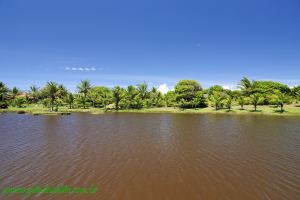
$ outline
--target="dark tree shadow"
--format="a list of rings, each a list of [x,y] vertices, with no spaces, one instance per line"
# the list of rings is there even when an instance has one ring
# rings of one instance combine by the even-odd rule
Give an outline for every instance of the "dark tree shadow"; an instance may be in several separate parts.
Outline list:
[[[277,113],[287,113],[289,111],[281,110],[275,110],[272,112]]]
[[[252,110],[248,112],[252,112],[257,113],[255,112],[259,113],[263,111],[261,110]]]

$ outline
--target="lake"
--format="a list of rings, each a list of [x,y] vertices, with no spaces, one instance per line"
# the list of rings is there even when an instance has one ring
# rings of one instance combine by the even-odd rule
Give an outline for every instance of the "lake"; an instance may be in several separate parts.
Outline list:
[[[97,192],[93,194],[41,194],[35,195],[36,199],[77,199],[168,200],[213,200],[217,199],[228,200],[295,200],[300,199],[300,117],[287,117],[252,115],[192,114],[151,114],[115,113],[100,115],[74,113],[68,116],[36,116],[11,113],[0,114],[0,189],[7,187],[25,187],[66,185],[72,187],[97,187]],[[8,196],[2,195],[1,199],[11,199],[26,198],[20,194],[12,194]]]

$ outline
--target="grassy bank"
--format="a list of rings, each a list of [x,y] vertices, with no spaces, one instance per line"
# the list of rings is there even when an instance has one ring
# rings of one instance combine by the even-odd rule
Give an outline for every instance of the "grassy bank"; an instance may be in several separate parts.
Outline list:
[[[233,106],[231,110],[225,109],[216,110],[211,107],[206,108],[190,109],[183,109],[171,107],[151,108],[147,109],[145,108],[137,110],[136,109],[120,110],[117,112],[128,113],[197,113],[201,114],[201,113],[224,114],[257,114],[276,115],[280,116],[291,115],[300,116],[300,108],[295,105],[286,105],[284,108],[285,112],[280,112],[280,108],[275,108],[271,106],[258,106],[256,111],[253,110],[253,106],[244,106],[244,109],[240,109],[240,106]],[[75,112],[85,112],[93,114],[102,114],[106,111],[102,108],[88,108],[84,109],[80,108],[74,109],[70,109],[66,107],[59,107],[58,112],[49,111],[49,109],[41,106],[30,105],[22,108],[10,107],[8,109],[4,109],[0,110],[0,112],[8,112],[27,113],[35,115],[60,115],[69,114]],[[107,112],[116,112],[114,109]]]

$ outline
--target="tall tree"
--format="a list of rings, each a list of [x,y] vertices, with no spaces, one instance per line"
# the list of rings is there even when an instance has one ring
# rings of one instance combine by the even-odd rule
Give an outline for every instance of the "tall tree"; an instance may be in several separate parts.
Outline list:
[[[119,110],[119,105],[121,100],[123,99],[124,95],[124,90],[119,86],[115,86],[117,87],[114,87],[112,91],[113,95],[113,99],[115,104],[115,109],[118,110]]]
[[[81,102],[82,101],[84,100],[85,101],[88,99],[86,98],[88,93],[91,89],[91,85],[89,80],[81,80],[80,84],[77,85],[78,92],[83,94],[84,98],[81,98]],[[86,102],[84,103],[84,107],[85,109]]]
[[[217,91],[213,91],[213,92],[209,97],[210,100],[213,104],[215,108],[215,110],[218,110],[221,106],[222,99],[223,101],[225,97],[223,92]]]
[[[176,84],[175,89],[176,99],[180,106],[185,108],[189,108],[193,107],[193,99],[196,95],[196,91],[197,92],[202,90],[202,88],[198,82],[194,80],[181,80]]]
[[[253,93],[255,94],[250,95],[250,100],[252,104],[254,107],[254,111],[258,110],[257,109],[257,105],[263,101],[265,99],[260,95],[262,94],[257,93]]]
[[[30,87],[29,96],[31,99],[33,103],[37,103],[38,102],[39,94],[39,88],[34,85]]]
[[[81,80],[80,84],[77,85],[78,92],[83,94],[84,96],[85,97],[86,97],[91,88],[91,85],[89,80]]]
[[[290,102],[290,98],[287,94],[282,92],[278,90],[275,90],[272,96],[270,96],[271,100],[271,102],[273,102],[279,106],[280,107],[280,111],[283,112],[284,110],[283,108],[285,103],[289,103]]]
[[[13,100],[17,97],[16,96],[20,94],[20,90],[16,87],[13,87],[12,91],[11,89],[11,94],[10,95],[12,100]]]
[[[243,77],[241,81],[240,81],[238,85],[239,85],[239,87],[242,91],[245,94],[243,95],[249,96],[252,92],[256,83],[254,82],[256,81],[250,81],[247,77]]]
[[[7,97],[9,90],[3,82],[0,82],[0,108],[7,108],[8,106],[8,104],[6,100],[7,100]]]
[[[65,100],[68,105],[69,105],[69,109],[72,109],[74,101],[74,95],[72,93],[68,93],[66,96],[66,99]]]
[[[53,111],[54,104],[56,99],[57,98],[59,89],[58,88],[58,84],[54,82],[50,81],[51,82],[47,82],[46,87],[45,85],[44,91],[46,95],[50,100],[51,107],[51,111]]]
[[[137,85],[137,89],[139,93],[141,98],[143,99],[141,100],[145,100],[147,98],[148,94],[148,87],[147,83],[143,82],[145,83],[142,83]]]

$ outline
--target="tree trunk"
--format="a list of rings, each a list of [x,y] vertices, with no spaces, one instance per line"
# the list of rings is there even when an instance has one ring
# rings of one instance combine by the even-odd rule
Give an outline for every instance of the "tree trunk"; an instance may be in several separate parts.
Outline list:
[[[256,111],[257,106],[258,105],[254,104],[254,110]]]
[[[243,104],[241,104],[241,109],[243,109]]]
[[[281,112],[283,112],[283,104],[280,104]]]

